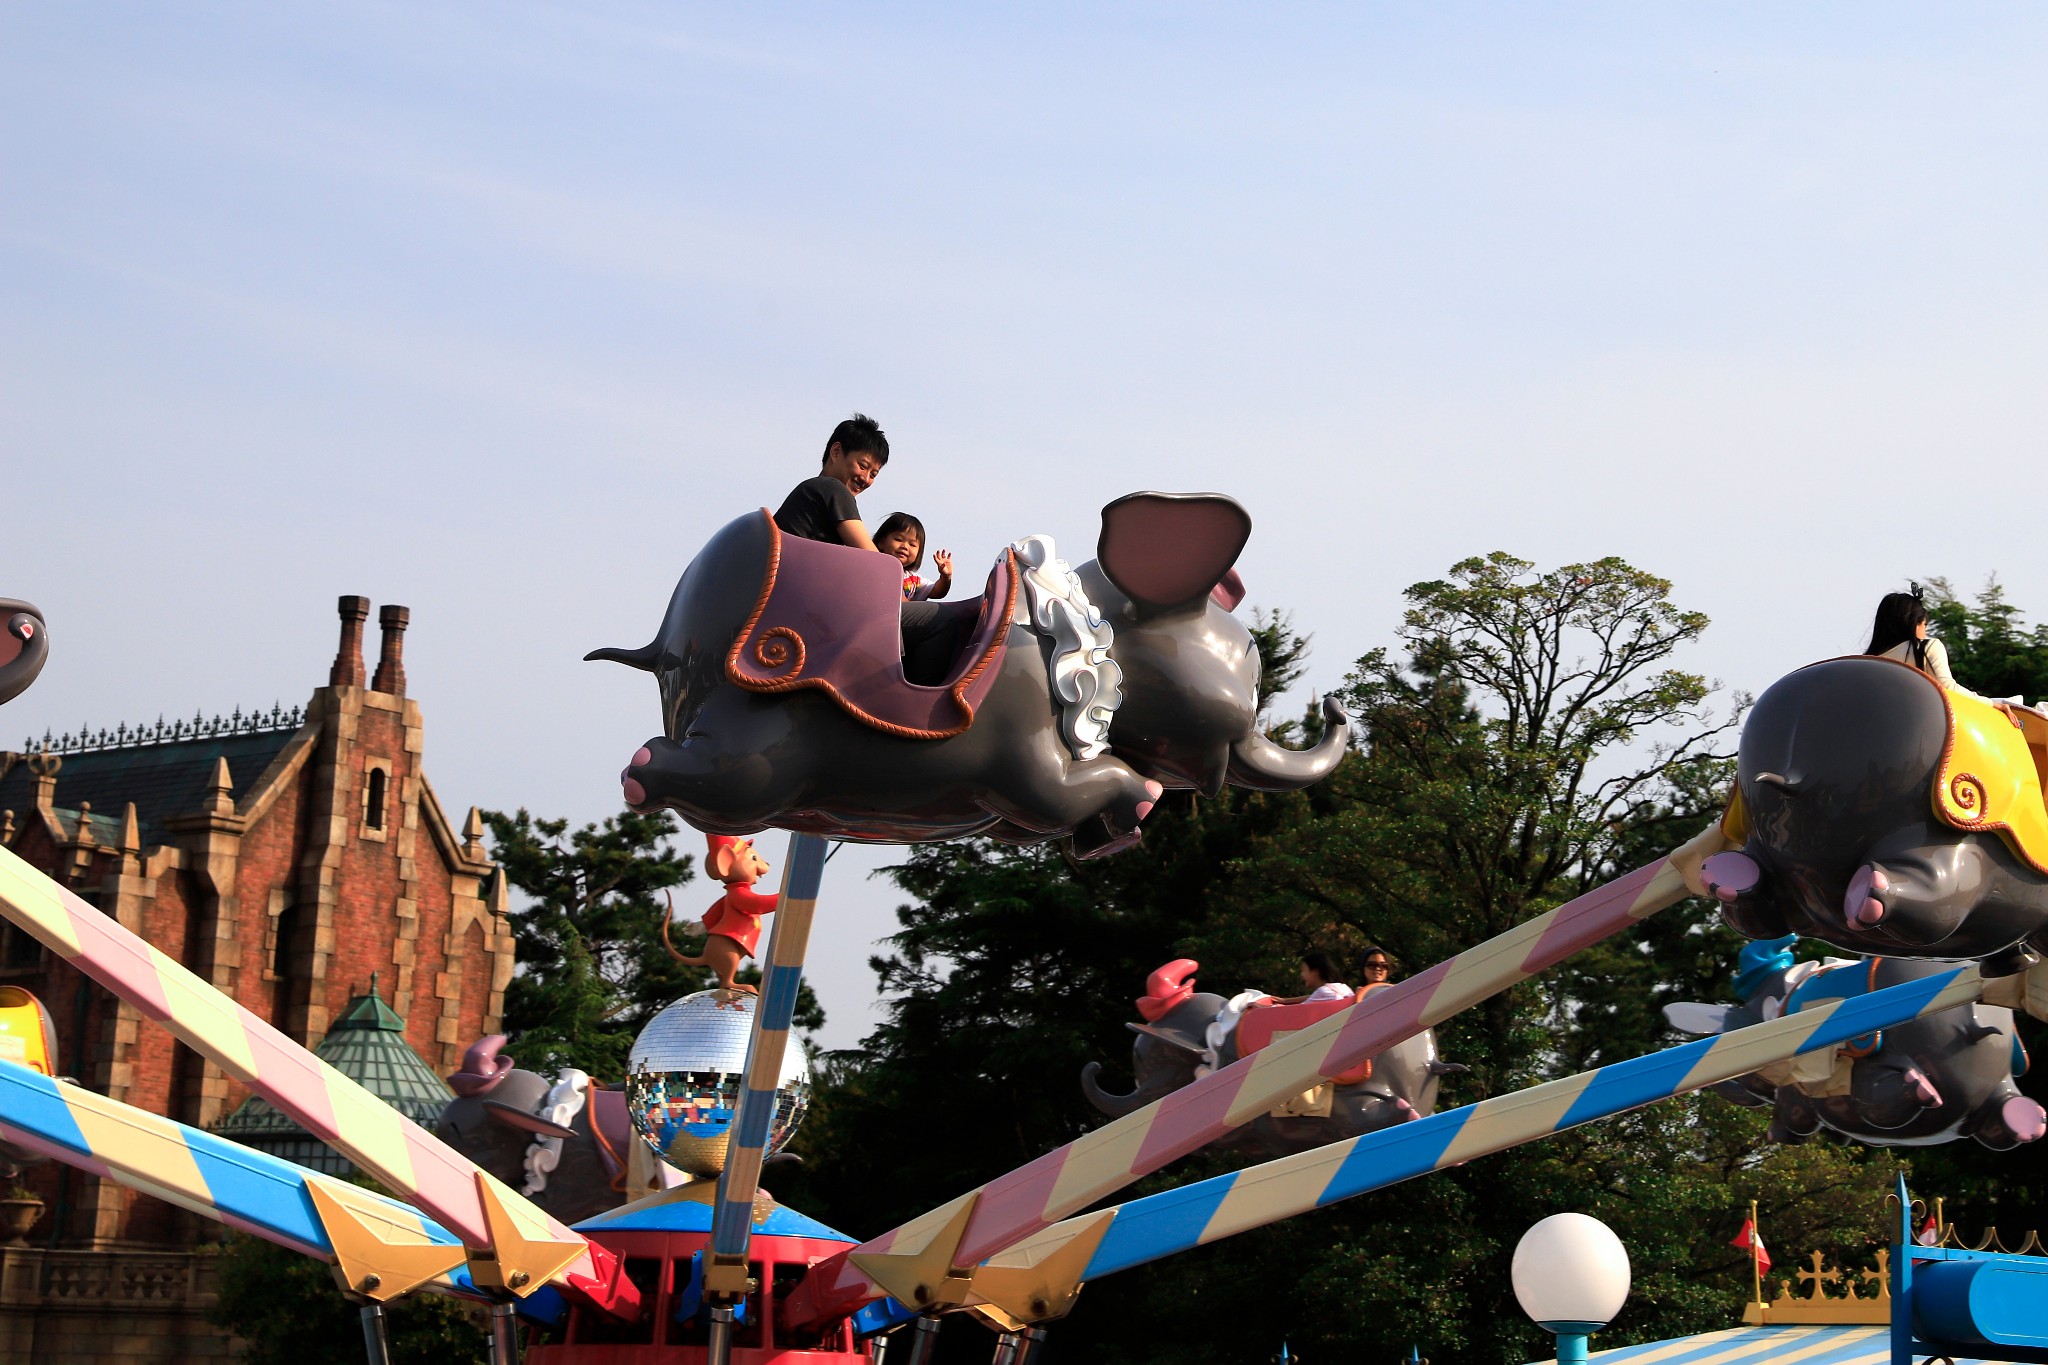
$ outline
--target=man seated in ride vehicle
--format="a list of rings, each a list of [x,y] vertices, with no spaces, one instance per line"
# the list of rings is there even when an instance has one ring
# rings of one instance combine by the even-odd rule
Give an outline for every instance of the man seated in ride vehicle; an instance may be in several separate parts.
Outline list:
[[[889,443],[878,422],[858,412],[835,426],[824,451],[821,473],[796,485],[773,518],[783,534],[879,552],[858,511],[855,499],[873,485],[889,459]],[[931,601],[904,601],[900,604],[905,674],[910,681],[930,684],[942,680],[973,624],[974,612]]]

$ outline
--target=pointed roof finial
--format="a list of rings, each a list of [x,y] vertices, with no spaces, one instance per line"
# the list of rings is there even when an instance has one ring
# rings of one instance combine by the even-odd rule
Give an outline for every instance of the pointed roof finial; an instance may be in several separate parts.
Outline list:
[[[473,805],[470,809],[462,830],[464,841],[462,853],[465,858],[481,861],[486,856],[483,842],[484,824],[479,807]]]
[[[208,814],[231,815],[234,809],[232,778],[225,756],[217,756],[209,787],[209,796],[206,806]]]
[[[126,802],[120,836],[120,848],[124,853],[139,853],[141,849],[138,812],[136,804],[132,802]]]

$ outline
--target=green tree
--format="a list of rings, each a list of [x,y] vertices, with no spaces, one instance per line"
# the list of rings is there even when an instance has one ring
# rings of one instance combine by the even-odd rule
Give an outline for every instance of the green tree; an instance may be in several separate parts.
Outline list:
[[[2020,696],[2037,703],[2048,696],[2048,626],[2025,627],[2022,613],[2006,599],[2005,591],[1994,574],[1970,603],[1963,601],[1946,578],[1932,578],[1925,589],[1931,634],[1942,640],[1949,654],[1952,672],[1960,683],[1984,695],[1997,697]]]
[[[680,964],[661,944],[662,924],[670,912],[670,892],[691,880],[693,856],[674,849],[675,823],[666,811],[621,814],[571,831],[567,820],[534,818],[523,808],[512,814],[484,812],[496,860],[524,902],[512,907],[518,968],[507,990],[503,1025],[523,1066],[545,1073],[572,1066],[613,1083],[623,1078],[632,1041],[650,1018],[673,1000],[716,984],[707,969]],[[806,985],[799,998],[795,1026],[806,1033],[822,1026],[823,1012]],[[700,936],[681,914],[672,936],[682,952]],[[758,982],[758,966],[750,966],[738,979]]]
[[[1361,748],[1329,781],[1300,794],[1170,795],[1148,820],[1144,846],[1098,864],[975,842],[913,849],[895,878],[914,899],[878,972],[894,998],[889,1019],[856,1055],[838,1057],[803,1145],[812,1160],[802,1198],[848,1229],[875,1233],[1100,1123],[1073,1089],[1082,1063],[1102,1062],[1110,1086],[1127,1085],[1129,1002],[1152,967],[1177,956],[1200,960],[1204,988],[1292,990],[1296,956],[1313,946],[1345,954],[1377,941],[1414,967],[1439,961],[1685,839],[1712,817],[1727,786],[1730,715],[1712,715],[1709,684],[1672,661],[1707,623],[1670,603],[1668,584],[1614,559],[1543,572],[1498,554],[1411,589],[1396,648],[1363,657],[1339,692],[1362,729]],[[1396,1359],[1414,1342],[1438,1362],[1527,1360],[1542,1347],[1540,1333],[1503,1308],[1509,1253],[1525,1227],[1562,1207],[1593,1210],[1657,1255],[1610,1342],[1727,1325],[1748,1286],[1743,1254],[1724,1245],[1754,1195],[1784,1246],[1852,1244],[1876,1229],[1889,1163],[1827,1142],[1777,1150],[1764,1143],[1765,1116],[1709,1096],[1668,1103],[1326,1209],[1093,1284],[1059,1331],[1062,1347],[1103,1362],[1244,1360],[1267,1357],[1283,1334],[1309,1356]],[[1657,1007],[1666,998],[1724,999],[1736,941],[1706,906],[1675,908],[1441,1028],[1445,1054],[1475,1067],[1444,1099],[1458,1104],[1669,1044]],[[1124,1198],[1233,1168],[1247,1159],[1211,1149],[1136,1184]],[[1275,672],[1304,663],[1305,641],[1280,617],[1258,644]],[[874,1151],[917,1151],[919,1160],[875,1166]]]
[[[331,1269],[323,1262],[246,1234],[230,1233],[219,1250],[219,1297],[207,1313],[208,1320],[245,1340],[244,1365],[362,1365],[365,1349],[358,1305],[338,1292]],[[489,1359],[488,1321],[479,1306],[434,1294],[416,1294],[387,1304],[386,1331],[393,1365],[483,1365]]]

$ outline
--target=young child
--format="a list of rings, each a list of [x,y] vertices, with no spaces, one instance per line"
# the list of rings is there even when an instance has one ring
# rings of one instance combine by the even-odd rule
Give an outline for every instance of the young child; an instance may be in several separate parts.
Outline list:
[[[952,555],[942,548],[932,555],[939,574],[934,583],[926,584],[916,570],[922,567],[926,534],[921,521],[910,513],[894,512],[883,521],[874,535],[875,548],[898,559],[904,565],[903,592],[906,601],[920,601],[944,598],[950,590],[952,578]]]

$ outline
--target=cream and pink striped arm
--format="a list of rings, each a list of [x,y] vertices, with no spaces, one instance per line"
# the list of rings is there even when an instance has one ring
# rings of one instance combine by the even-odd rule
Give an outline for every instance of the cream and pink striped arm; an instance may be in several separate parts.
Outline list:
[[[970,1267],[1206,1144],[1324,1081],[1672,905],[1689,893],[1668,858],[1660,859],[1393,986],[1375,991],[1353,1006],[1125,1116],[893,1231],[820,1264],[786,1303],[786,1318],[794,1324],[824,1323],[885,1292],[854,1260],[893,1255],[932,1257],[934,1240],[954,1241],[947,1259],[953,1267]],[[971,1209],[961,1226],[962,1202]]]
[[[1404,1181],[1746,1074],[1804,1052],[1836,1047],[1866,1033],[1967,1005],[1979,999],[1984,985],[1975,966],[1962,968],[1807,1010],[1286,1157],[1053,1225],[997,1255],[974,1277],[974,1291],[1014,1316],[1035,1321],[1064,1312],[1082,1283]],[[1064,1261],[1064,1273],[1032,1275],[1028,1272]]]
[[[609,1253],[596,1248],[354,1082],[94,907],[55,883],[11,852],[0,847],[0,914],[150,1018],[160,1021],[180,1039],[393,1191],[401,1193],[472,1249],[498,1251],[485,1193],[487,1188],[509,1219],[514,1241],[539,1247],[579,1244],[582,1249],[556,1278],[585,1292],[616,1281]],[[538,1288],[539,1281],[528,1278],[518,1288]]]

